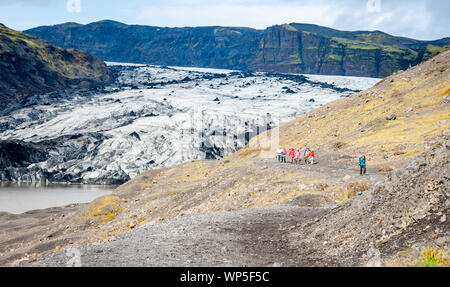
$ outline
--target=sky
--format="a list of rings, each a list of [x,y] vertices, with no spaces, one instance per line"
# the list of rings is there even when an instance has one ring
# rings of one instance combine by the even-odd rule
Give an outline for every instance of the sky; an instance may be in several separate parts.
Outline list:
[[[43,25],[51,25],[69,22],[75,22],[85,24],[101,20],[109,19],[129,24],[135,24],[168,27],[201,26],[210,26],[214,25],[247,27],[263,29],[273,25],[289,23],[310,23],[346,31],[365,30],[379,30],[397,36],[403,36],[423,40],[433,40],[450,36],[450,0],[444,0],[318,0],[175,0],[41,0],[0,0],[0,22],[11,28],[21,31]]]

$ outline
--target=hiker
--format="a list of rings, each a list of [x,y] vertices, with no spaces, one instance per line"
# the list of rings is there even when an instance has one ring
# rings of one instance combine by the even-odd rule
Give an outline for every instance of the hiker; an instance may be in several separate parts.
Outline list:
[[[299,164],[300,162],[300,157],[301,153],[299,149],[295,150],[294,156],[295,160],[295,164]]]
[[[314,164],[314,160],[315,154],[314,149],[311,149],[309,153],[310,164],[312,165]]]
[[[289,152],[290,163],[292,164],[294,163],[295,151],[292,147]]]
[[[283,148],[282,157],[282,162],[285,163],[286,163],[286,158],[287,152],[285,148]]]
[[[282,162],[283,150],[281,147],[276,151],[276,157],[277,155],[278,162]]]
[[[308,147],[307,146],[304,152],[304,158],[305,164],[307,164],[309,156],[310,148]]]
[[[363,154],[363,156],[361,156],[359,160],[360,170],[360,175],[365,175],[366,173],[366,158]]]

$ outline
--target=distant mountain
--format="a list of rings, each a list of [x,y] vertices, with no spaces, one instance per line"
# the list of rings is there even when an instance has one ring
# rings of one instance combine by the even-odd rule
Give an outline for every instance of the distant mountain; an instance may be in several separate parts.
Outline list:
[[[0,23],[0,111],[13,105],[19,103],[29,95],[38,94],[69,88],[90,88],[110,82],[112,78],[109,71],[104,63],[99,59],[85,52],[72,49],[64,49],[56,47],[36,37],[10,29]]]
[[[108,20],[83,25],[70,23],[52,26],[44,26],[24,31],[28,33],[43,38],[56,45],[64,47],[85,50],[107,61],[131,62],[164,65],[205,67],[261,71],[379,77],[385,77],[399,70],[403,70],[422,62],[434,56],[450,47],[450,38],[433,41],[422,41],[389,35],[380,31],[371,32],[365,31],[347,32],[314,25],[296,23],[272,26],[264,30],[238,27],[222,27],[216,26],[204,27],[167,28],[148,26],[130,25]]]

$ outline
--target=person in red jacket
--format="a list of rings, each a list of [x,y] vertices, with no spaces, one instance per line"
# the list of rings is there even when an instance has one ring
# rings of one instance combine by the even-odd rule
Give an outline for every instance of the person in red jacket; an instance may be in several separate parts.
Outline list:
[[[306,147],[305,151],[304,152],[304,159],[306,165],[308,162],[309,157],[310,147]]]
[[[292,147],[289,152],[290,163],[293,164],[295,156],[295,151]]]
[[[311,151],[309,153],[310,164],[313,165],[314,163],[315,152],[314,149],[311,149]]]

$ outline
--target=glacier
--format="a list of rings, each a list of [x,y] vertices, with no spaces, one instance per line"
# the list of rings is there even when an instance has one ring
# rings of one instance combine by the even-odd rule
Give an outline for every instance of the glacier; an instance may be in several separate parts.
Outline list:
[[[69,90],[33,96],[0,114],[0,181],[81,183],[92,184],[120,184],[147,170],[171,167],[191,160],[216,159],[232,153],[247,144],[250,138],[330,102],[373,86],[380,79],[351,77],[263,73],[183,67],[175,67],[114,63],[107,63],[114,75],[116,81],[109,86],[88,90]]]

